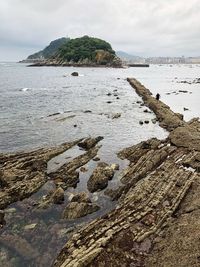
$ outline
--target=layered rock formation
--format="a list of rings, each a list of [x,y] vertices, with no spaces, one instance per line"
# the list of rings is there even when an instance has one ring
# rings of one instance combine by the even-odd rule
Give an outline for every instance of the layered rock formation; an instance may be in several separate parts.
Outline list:
[[[199,244],[198,240],[200,196],[200,123],[198,119],[194,119],[189,122],[185,122],[180,114],[174,113],[170,108],[160,101],[155,99],[149,91],[135,79],[127,79],[144,101],[144,102],[156,115],[160,125],[170,132],[167,140],[150,139],[120,151],[117,155],[122,159],[127,159],[130,163],[121,176],[121,185],[115,189],[109,188],[104,193],[118,202],[113,210],[101,217],[94,220],[73,234],[60,253],[54,263],[54,267],[113,266],[142,266],[155,267],[165,266],[169,267],[176,266],[199,266]],[[79,171],[81,167],[86,170],[86,164],[96,157],[100,147],[98,143],[103,137],[95,137],[63,144],[57,147],[36,150],[31,152],[0,155],[0,209],[4,209],[11,203],[29,197],[50,179],[54,184],[55,189],[51,191],[37,203],[34,204],[34,211],[41,212],[54,205],[64,203],[60,206],[62,220],[71,221],[94,212],[101,208],[95,202],[93,192],[104,189],[118,168],[117,164],[111,165],[101,162],[93,166],[87,184],[89,190],[91,194],[83,192],[76,194],[65,202],[66,192],[70,187],[75,187],[79,181]],[[47,266],[49,260],[45,253],[41,256],[34,241],[31,246],[28,241],[17,234],[4,232],[0,238],[0,243],[22,257],[31,266]],[[49,160],[75,146],[79,146],[83,151],[77,156],[51,172],[47,174],[47,164]],[[4,228],[5,220],[5,212],[0,210],[0,223]],[[36,224],[29,224],[23,229],[34,229]],[[44,249],[55,248],[52,243]]]
[[[199,224],[196,223],[199,206],[199,192],[200,177],[199,170],[200,166],[199,143],[200,124],[198,120],[194,120],[188,123],[185,122],[180,115],[173,112],[163,103],[154,99],[150,92],[135,79],[129,79],[129,81],[143,99],[145,104],[156,113],[160,125],[170,131],[170,137],[162,141],[155,139],[151,139],[140,143],[124,150],[119,153],[119,157],[128,159],[130,163],[129,167],[125,170],[121,179],[122,186],[111,194],[120,199],[117,208],[101,218],[95,220],[76,233],[67,243],[58,257],[54,265],[55,267],[88,266],[168,266],[199,266],[198,243],[194,243],[196,239],[188,238],[193,228],[195,232]],[[182,235],[179,234],[179,228],[182,224],[186,222],[185,231],[181,231]],[[184,242],[192,242],[187,252]],[[183,134],[184,138],[180,140],[182,131],[187,134]],[[176,244],[173,235],[180,241]],[[195,222],[193,227],[188,223]],[[191,138],[193,130],[196,134]],[[185,219],[185,212],[189,213]],[[167,242],[164,238],[167,233]],[[167,255],[163,252],[167,250]],[[194,245],[195,249],[191,250]]]

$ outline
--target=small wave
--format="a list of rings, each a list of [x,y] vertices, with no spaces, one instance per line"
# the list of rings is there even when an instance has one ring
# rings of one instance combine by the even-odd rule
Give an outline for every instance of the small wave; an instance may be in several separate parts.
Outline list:
[[[21,88],[20,91],[27,92],[25,91],[30,91],[32,89],[28,88]]]

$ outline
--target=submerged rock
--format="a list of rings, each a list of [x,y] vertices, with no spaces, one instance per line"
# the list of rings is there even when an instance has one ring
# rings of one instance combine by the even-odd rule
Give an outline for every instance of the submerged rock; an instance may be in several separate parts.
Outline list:
[[[71,76],[79,76],[78,72],[73,72],[72,71]]]
[[[60,204],[64,202],[64,190],[60,187],[56,189],[52,195],[52,202],[55,204]]]
[[[95,146],[98,142],[102,140],[104,138],[101,136],[99,136],[95,138],[88,138],[78,143],[78,146],[86,150],[88,150]]]
[[[38,224],[34,223],[32,224],[26,225],[24,228],[24,230],[33,230],[36,226]]]
[[[0,238],[0,244],[7,247],[13,251],[15,252],[26,260],[29,260],[37,258],[39,255],[38,251],[29,244],[28,241],[21,237],[15,234],[2,234]]]
[[[108,182],[114,175],[114,171],[112,167],[105,163],[99,163],[97,167],[93,172],[93,173],[90,177],[87,183],[88,190],[91,192],[94,192],[98,190],[102,190],[107,187],[108,183]]]

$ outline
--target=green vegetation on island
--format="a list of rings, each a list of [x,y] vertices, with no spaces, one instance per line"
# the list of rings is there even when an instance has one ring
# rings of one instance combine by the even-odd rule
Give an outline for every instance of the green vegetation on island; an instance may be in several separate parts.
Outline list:
[[[103,40],[96,38],[86,36],[82,36],[84,37],[73,39],[72,39],[67,43],[60,48],[57,55],[59,59],[62,59],[69,62],[72,61],[76,63],[85,60],[94,62],[94,61],[98,62],[98,61],[102,64],[106,64],[108,60],[114,59],[115,55],[115,51],[114,51],[109,43]]]
[[[43,50],[35,54],[28,57],[27,60],[33,60],[36,62],[33,66],[100,66],[121,67],[122,65],[121,60],[117,57],[115,52],[109,43],[101,39],[87,36],[84,36],[79,38],[71,39],[62,38],[54,41],[47,47]],[[62,43],[57,41],[62,40]],[[34,59],[39,59],[37,61]]]

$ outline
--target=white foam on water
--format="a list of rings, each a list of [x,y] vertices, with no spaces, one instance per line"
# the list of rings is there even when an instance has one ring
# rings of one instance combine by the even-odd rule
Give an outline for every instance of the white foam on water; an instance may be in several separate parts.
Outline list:
[[[20,91],[26,92],[32,90],[29,88],[21,88]]]

